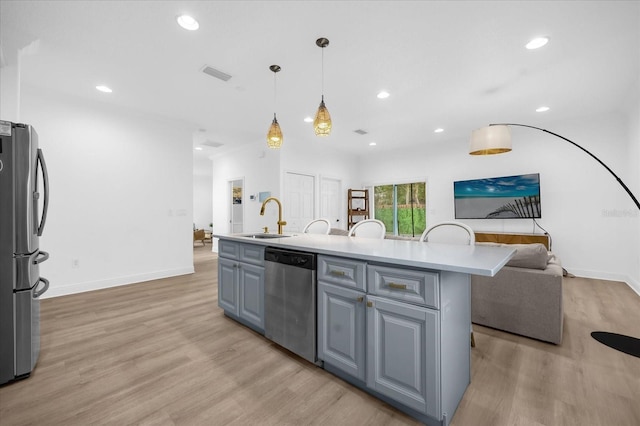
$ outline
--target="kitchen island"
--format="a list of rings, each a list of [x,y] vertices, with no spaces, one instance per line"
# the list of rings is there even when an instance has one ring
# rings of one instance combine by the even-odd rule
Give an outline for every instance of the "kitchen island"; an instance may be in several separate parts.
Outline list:
[[[288,234],[284,236],[255,234],[219,234],[213,236],[219,239],[218,304],[228,316],[264,334],[265,320],[265,251],[267,247],[316,254],[317,268],[313,284],[314,315],[317,319],[317,364],[333,374],[383,400],[428,425],[448,425],[470,381],[470,274],[494,276],[515,253],[514,248],[452,245],[401,240],[358,238],[330,235]]]

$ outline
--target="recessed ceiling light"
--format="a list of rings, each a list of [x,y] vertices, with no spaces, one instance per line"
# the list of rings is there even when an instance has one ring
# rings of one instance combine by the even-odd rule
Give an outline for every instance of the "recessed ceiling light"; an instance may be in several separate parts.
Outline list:
[[[444,129],[442,128],[438,128],[434,130],[434,133],[440,133],[444,131]]]
[[[96,89],[102,92],[107,93],[112,93],[112,89],[111,89],[108,87],[103,85],[100,85],[96,86]]]
[[[371,142],[370,141],[369,146],[375,146],[378,144],[375,142]]]
[[[181,15],[176,18],[177,21],[179,25],[183,28],[187,30],[194,31],[198,29],[199,28],[199,24],[197,20],[192,17],[188,15]]]
[[[533,49],[537,49],[547,44],[550,38],[546,37],[539,37],[533,39],[527,43],[525,47],[528,49],[532,50]]]
[[[378,93],[377,96],[379,99],[384,99],[389,97],[390,95],[389,93],[385,91],[382,91]]]
[[[542,106],[538,108],[534,111],[539,112],[545,112],[549,110],[550,108],[546,106]]]
[[[313,118],[308,116],[304,118],[304,122],[309,123],[313,122]]]
[[[203,148],[198,146],[199,147],[195,147],[194,149],[199,151],[203,150]]]

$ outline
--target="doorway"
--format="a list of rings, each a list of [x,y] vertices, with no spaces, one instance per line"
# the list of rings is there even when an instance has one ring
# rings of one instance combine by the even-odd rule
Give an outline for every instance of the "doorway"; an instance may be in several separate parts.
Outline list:
[[[243,233],[244,211],[244,198],[243,192],[244,182],[244,178],[239,178],[228,181],[229,187],[229,199],[230,203],[229,224],[229,233]]]

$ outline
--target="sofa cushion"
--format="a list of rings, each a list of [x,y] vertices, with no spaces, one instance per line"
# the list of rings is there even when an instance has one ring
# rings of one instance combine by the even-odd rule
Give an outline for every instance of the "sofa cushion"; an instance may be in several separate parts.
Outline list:
[[[512,258],[505,264],[508,266],[543,270],[546,269],[549,258],[548,252],[545,246],[539,243],[532,244],[502,244],[502,246],[515,248],[516,252]]]

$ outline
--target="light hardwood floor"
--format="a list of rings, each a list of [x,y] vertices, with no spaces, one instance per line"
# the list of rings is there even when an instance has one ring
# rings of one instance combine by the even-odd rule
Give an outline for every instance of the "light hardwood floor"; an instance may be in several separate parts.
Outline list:
[[[37,367],[30,378],[0,387],[0,425],[183,425],[413,425],[418,423],[397,410],[283,350],[261,336],[225,317],[217,306],[216,258],[210,246],[194,248],[195,274],[45,300],[42,304],[42,351]],[[451,423],[455,426],[544,425],[640,425],[640,359],[613,350],[593,340],[588,333],[597,329],[640,337],[640,298],[623,283],[575,278],[564,279],[565,326],[563,344],[556,346],[475,325],[476,346],[472,351],[472,380]]]

